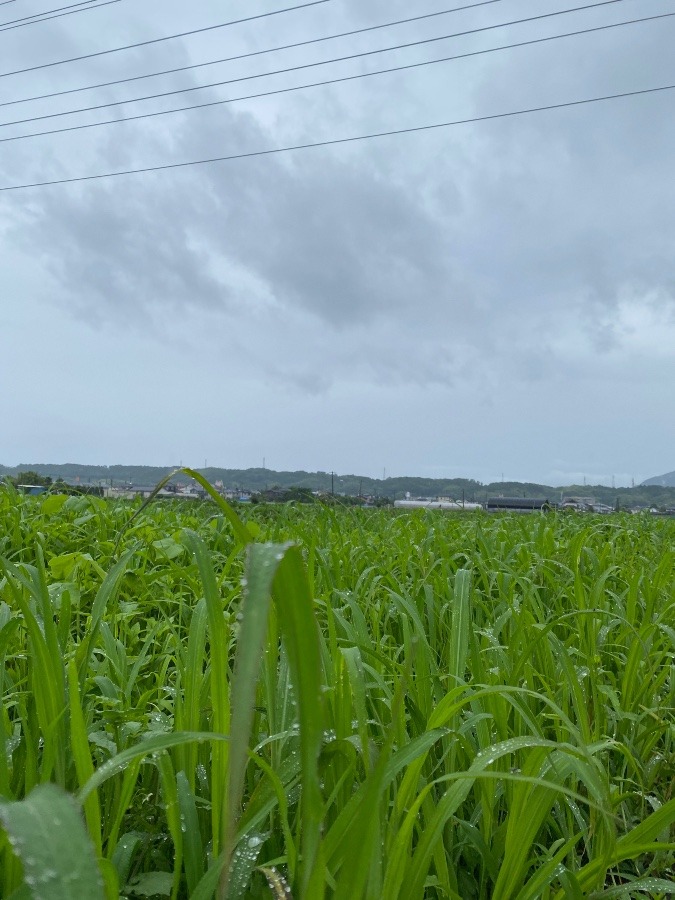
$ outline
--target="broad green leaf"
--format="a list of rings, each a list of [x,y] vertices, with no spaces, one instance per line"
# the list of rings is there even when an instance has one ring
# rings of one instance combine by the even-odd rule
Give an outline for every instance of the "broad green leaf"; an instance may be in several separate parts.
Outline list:
[[[7,833],[13,850],[23,863],[25,883],[30,889],[35,900],[78,900],[85,897],[92,900],[104,900],[103,880],[97,867],[93,847],[73,799],[54,784],[39,785],[24,801],[0,804],[0,821]]]

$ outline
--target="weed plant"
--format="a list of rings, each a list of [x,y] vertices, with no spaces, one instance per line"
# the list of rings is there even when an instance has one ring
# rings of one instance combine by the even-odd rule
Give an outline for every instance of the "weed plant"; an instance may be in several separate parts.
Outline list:
[[[223,502],[156,502],[143,508],[89,497],[23,497],[7,487],[0,497],[0,898],[130,897],[253,898],[292,896],[299,900],[423,900],[559,900],[672,896],[675,807],[675,635],[674,522],[637,516],[465,515],[289,505],[250,507],[241,517]]]

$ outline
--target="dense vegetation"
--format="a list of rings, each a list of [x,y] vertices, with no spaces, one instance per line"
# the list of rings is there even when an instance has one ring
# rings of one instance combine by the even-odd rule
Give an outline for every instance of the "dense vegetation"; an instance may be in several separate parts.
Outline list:
[[[0,490],[0,897],[261,897],[292,895],[297,898],[507,900],[668,896],[674,891],[675,753],[675,521],[634,516],[462,516],[309,506],[258,506],[247,509],[245,526],[224,503],[113,505],[95,497],[19,496],[9,486]]]

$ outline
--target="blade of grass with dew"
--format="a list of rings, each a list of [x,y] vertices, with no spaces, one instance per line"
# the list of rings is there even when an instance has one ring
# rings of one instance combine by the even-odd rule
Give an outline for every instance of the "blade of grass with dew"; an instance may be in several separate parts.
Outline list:
[[[9,737],[8,730],[5,724],[5,714],[4,705],[0,710],[0,799],[11,799],[10,785],[8,741]],[[18,632],[20,625],[18,618],[8,620],[0,629],[0,700],[3,696],[4,690],[7,648]]]
[[[206,675],[204,671],[204,662],[206,655],[206,638],[208,614],[205,598],[203,598],[198,601],[192,613],[188,631],[182,680],[183,696],[178,692],[176,700],[176,726],[178,730],[197,731],[201,729],[202,711],[202,695],[205,685]],[[184,772],[193,793],[195,788],[198,753],[198,746],[191,744],[182,748],[177,754],[179,761],[179,768]]]
[[[94,773],[94,768],[91,756],[86,726],[81,707],[77,669],[74,659],[69,661],[68,668],[68,683],[71,749],[79,785],[83,786]],[[90,836],[94,844],[98,858],[103,856],[101,832],[101,809],[97,790],[93,791],[83,803],[85,816]]]
[[[288,812],[289,808],[288,800],[284,785],[274,769],[256,754],[251,754],[253,761],[267,776],[275,794],[280,822],[286,851],[286,861],[289,877],[292,881],[297,867],[297,851],[290,825]],[[247,807],[250,811],[252,803]],[[246,831],[251,830],[247,827]]]
[[[271,867],[260,867],[258,870],[264,874],[274,898],[274,900],[293,900],[290,886],[275,868]]]
[[[291,546],[283,552],[279,549],[278,569],[274,581],[274,600],[279,612],[280,629],[287,651],[292,678],[297,695],[300,733],[300,751],[302,767],[301,821],[302,825],[301,860],[299,872],[299,896],[311,900],[321,900],[325,889],[324,864],[321,843],[323,803],[318,766],[325,720],[322,691],[322,667],[313,598],[310,593],[301,552],[297,547]]]
[[[186,880],[188,896],[192,895],[204,873],[204,850],[200,828],[195,796],[185,772],[179,771],[176,776],[177,794],[180,812],[181,827],[183,831],[183,838]]]
[[[340,870],[334,895],[334,900],[360,900],[364,897],[381,896],[382,890],[381,858],[379,849],[383,841],[381,833],[382,799],[387,783],[387,774],[395,737],[394,732],[390,731],[382,748],[375,766],[366,777],[362,787],[363,793],[362,812],[349,830],[346,838],[344,851],[348,864]],[[401,680],[394,701],[394,706],[402,706],[405,689],[405,684]]]
[[[318,773],[318,762],[324,723],[321,692],[321,665],[316,621],[301,554],[295,546],[267,544],[251,546],[246,568],[247,591],[241,613],[240,632],[235,663],[236,690],[233,681],[233,694],[238,697],[237,709],[236,754],[231,769],[228,809],[228,839],[225,856],[230,857],[241,797],[256,686],[260,671],[260,654],[265,633],[270,599],[274,597],[280,629],[288,657],[292,680],[297,694],[302,775],[301,820],[301,841],[302,861],[299,875],[301,896],[319,896],[323,891],[324,878],[320,861],[320,835],[323,805]],[[219,892],[224,896],[228,877],[226,871]]]
[[[159,773],[164,810],[170,836],[174,847],[173,860],[173,878],[171,894],[172,900],[177,900],[181,884],[184,849],[184,834],[178,795],[176,777],[169,753],[163,752],[156,756],[154,761]]]
[[[603,878],[606,871],[623,860],[637,858],[644,854],[675,849],[675,843],[660,843],[655,840],[664,829],[672,827],[675,822],[675,799],[671,799],[659,809],[652,813],[636,826],[618,839],[611,857],[606,857],[594,860],[588,863],[577,872],[577,879],[585,891],[593,890],[595,885]],[[557,894],[557,900],[562,900],[562,894]]]
[[[107,611],[109,604],[115,599],[134,552],[133,548],[125,552],[122,556],[112,567],[104,579],[97,593],[92,607],[89,627],[87,635],[77,649],[76,658],[82,684],[91,653],[99,632],[103,618]]]
[[[73,799],[54,784],[45,784],[37,787],[25,800],[0,804],[0,820],[7,833],[14,852],[23,862],[25,882],[35,900],[71,900],[75,897],[85,897],[89,900],[104,900],[105,895],[102,877],[95,860],[93,848]]]
[[[261,657],[266,633],[273,581],[279,563],[289,546],[251,544],[249,548],[245,571],[246,579],[244,594],[239,614],[239,629],[231,688],[234,701],[231,724],[230,760],[227,785],[227,797],[223,827],[223,845],[226,863],[219,892],[220,896],[227,896],[230,876],[230,865],[235,849],[235,835],[241,808],[251,729],[253,719],[257,684],[260,674]]]
[[[50,611],[51,628],[41,626],[32,610],[29,602],[24,595],[24,591],[33,597],[39,609],[44,601],[33,581],[12,564],[0,558],[0,570],[4,573],[16,604],[21,611],[30,639],[30,649],[32,677],[31,684],[39,725],[43,735],[44,749],[41,771],[42,780],[49,780],[56,765],[56,777],[63,786],[65,777],[65,761],[62,737],[66,704],[62,654],[52,646],[57,642],[53,617]]]
[[[220,743],[228,740],[228,736],[210,732],[172,732],[146,738],[135,745],[117,754],[98,768],[78,793],[79,800],[82,804],[92,792],[101,786],[104,782],[118,773],[124,771],[128,764],[132,762],[190,742],[209,742]]]
[[[210,642],[211,671],[210,680],[211,688],[212,726],[215,733],[230,735],[230,698],[228,680],[228,630],[224,617],[223,603],[216,579],[209,551],[201,538],[192,529],[185,529],[182,538],[196,561],[204,593],[207,611]],[[218,744],[212,749],[212,801],[211,806],[213,853],[216,857],[220,851],[226,812],[226,789],[229,767],[229,744]]]

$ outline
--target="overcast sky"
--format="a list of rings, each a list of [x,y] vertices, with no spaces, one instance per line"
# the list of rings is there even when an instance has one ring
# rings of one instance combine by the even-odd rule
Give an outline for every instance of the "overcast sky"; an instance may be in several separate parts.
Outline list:
[[[179,464],[272,468],[443,477],[504,478],[562,484],[586,479],[625,484],[675,469],[675,177],[675,90],[649,95],[396,136],[157,172],[0,193],[0,378],[3,384],[0,462]],[[501,0],[420,21],[144,80],[0,108],[0,187],[176,163],[478,117],[675,83],[675,17],[329,85],[129,122],[13,141],[9,137],[296,86],[675,11],[674,0],[625,0],[588,10],[190,93],[16,125],[2,123],[268,72],[581,6],[584,0]],[[465,5],[476,0],[330,0],[319,5],[170,41],[0,78],[0,103],[243,54]],[[303,0],[124,0],[49,21],[0,31],[0,74],[298,5]],[[75,0],[15,0],[0,5],[0,25]]]

